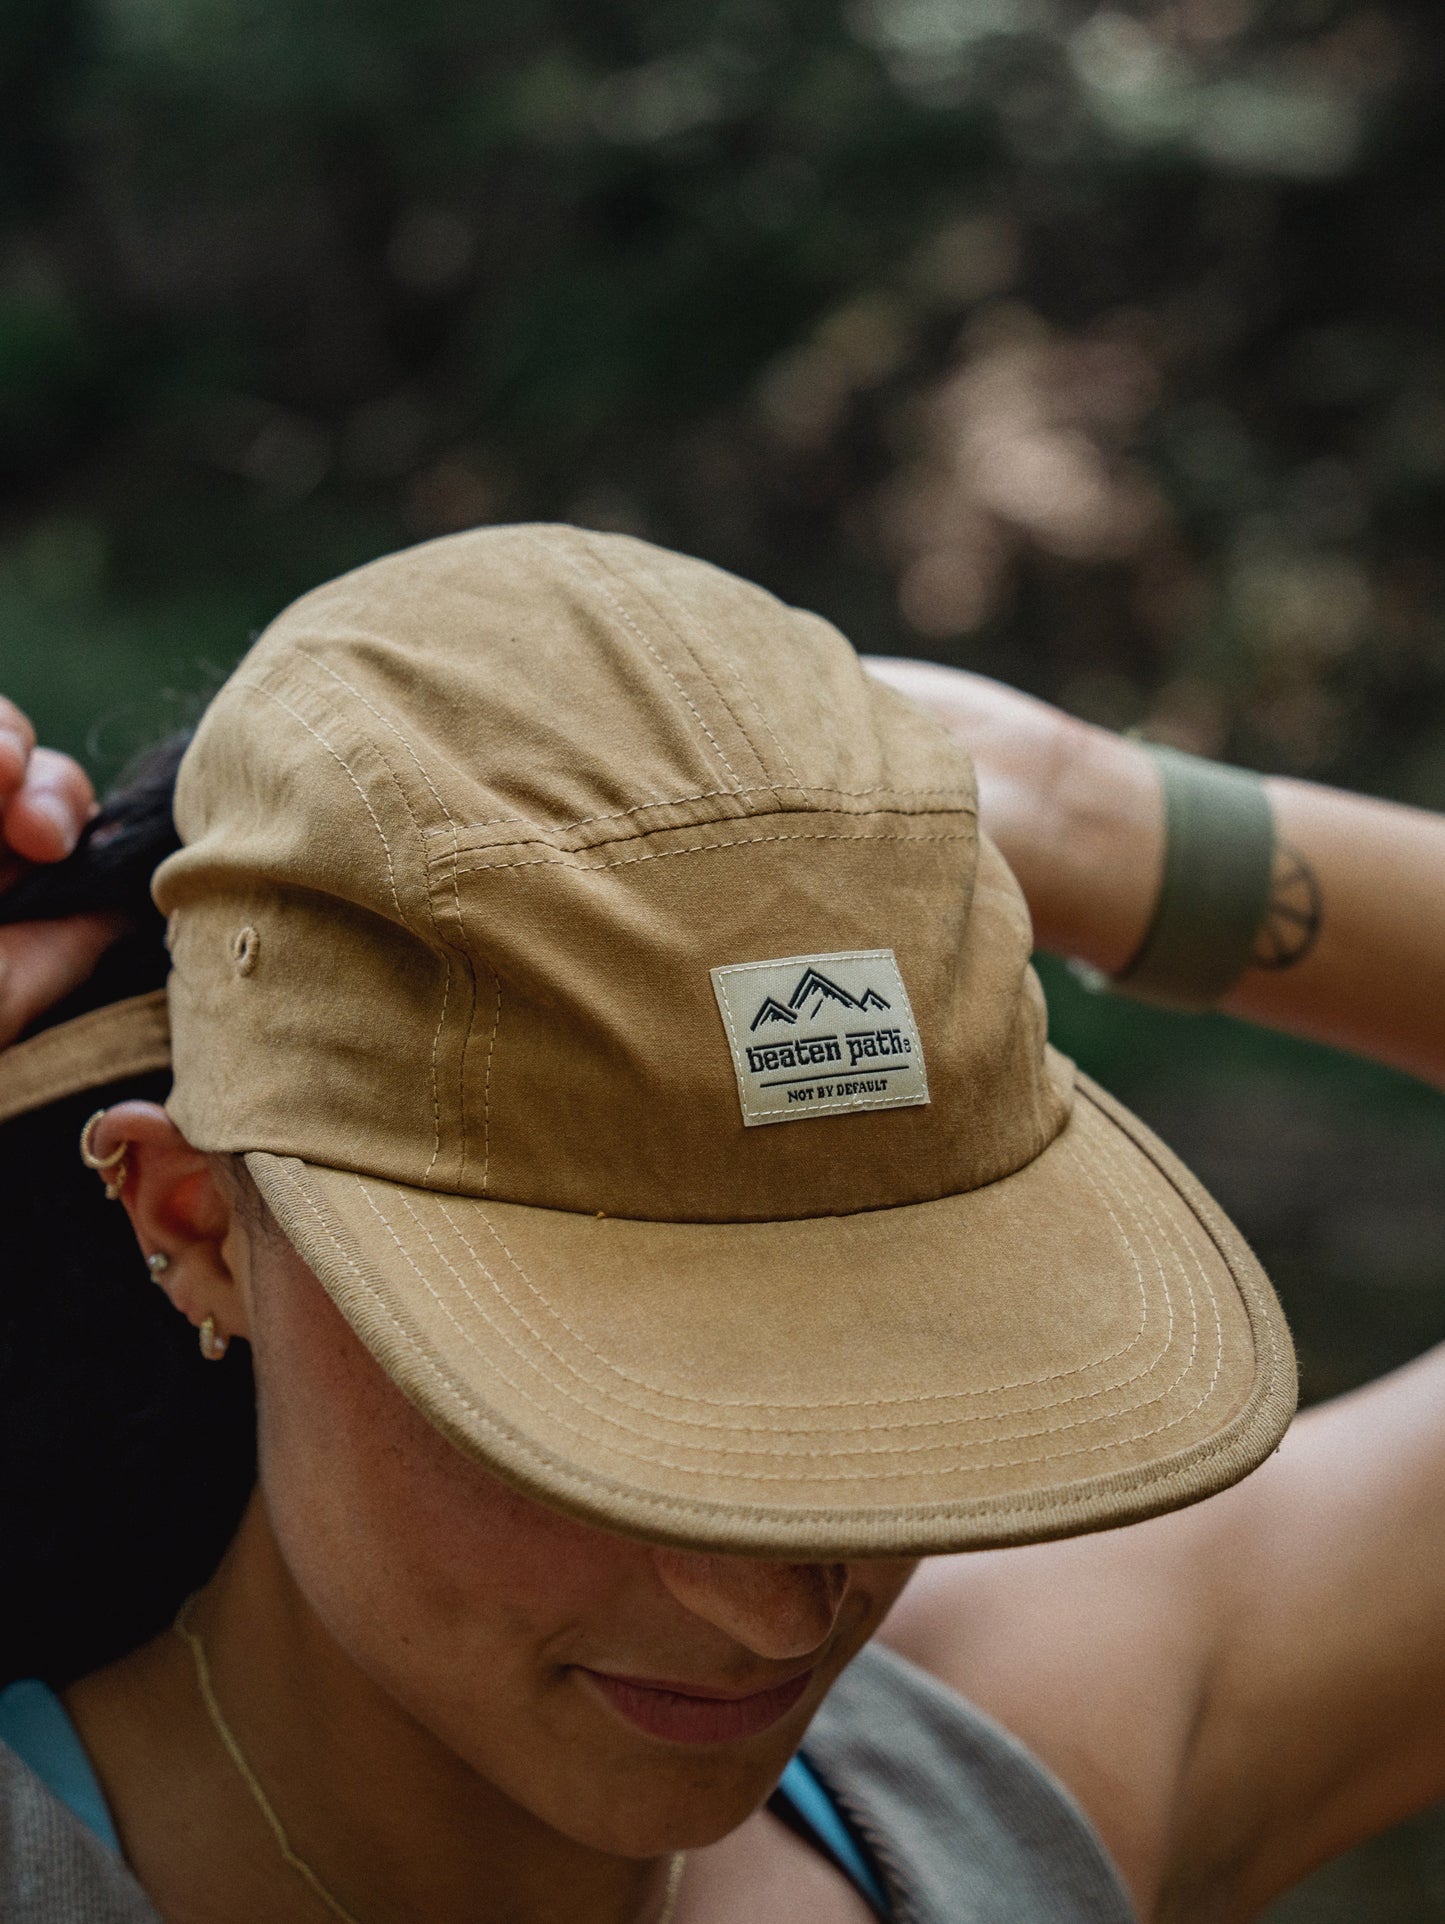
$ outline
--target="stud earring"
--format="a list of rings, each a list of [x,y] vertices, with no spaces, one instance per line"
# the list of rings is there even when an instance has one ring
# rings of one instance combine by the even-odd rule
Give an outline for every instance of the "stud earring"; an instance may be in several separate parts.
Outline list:
[[[217,1362],[223,1359],[229,1346],[229,1337],[217,1331],[213,1317],[208,1315],[199,1328],[199,1343],[200,1351],[204,1359],[210,1362]]]
[[[162,1275],[170,1266],[170,1257],[163,1252],[158,1251],[150,1254],[146,1257],[147,1266],[153,1279],[158,1281]]]
[[[106,1200],[117,1200],[121,1195],[128,1175],[127,1162],[129,1143],[123,1141],[116,1150],[104,1157],[97,1156],[93,1146],[93,1133],[98,1123],[104,1118],[106,1110],[98,1110],[88,1119],[81,1133],[79,1148],[80,1157],[86,1167],[101,1174],[105,1183]]]

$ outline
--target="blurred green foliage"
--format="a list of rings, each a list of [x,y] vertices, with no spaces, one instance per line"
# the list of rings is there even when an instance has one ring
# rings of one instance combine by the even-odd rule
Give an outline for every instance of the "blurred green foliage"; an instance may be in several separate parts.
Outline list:
[[[1439,519],[1445,487],[1439,60],[1428,7],[1335,0],[1147,0],[1114,10],[1074,0],[598,0],[479,9],[447,0],[18,0],[0,15],[0,585],[6,673],[65,741],[146,676],[190,683],[196,658],[222,662],[290,592],[381,547],[487,518],[562,517],[637,529],[731,565],[835,616],[861,644],[942,654],[997,671],[1094,715],[1223,752],[1428,800],[1445,794]]]
[[[717,560],[833,617],[862,647],[933,655],[1004,676],[1094,718],[1194,748],[1438,806],[1445,804],[1445,195],[1442,45],[1433,0],[521,0],[12,0],[0,13],[0,684],[102,775],[197,708],[255,631],[296,591],[389,547],[489,519],[558,518],[635,531]],[[1049,968],[1053,1023],[1066,1046],[1157,1121],[1235,1209],[1282,1283],[1314,1395],[1341,1387],[1442,1335],[1437,1099],[1319,1051],[1092,999]],[[1445,1887],[1424,1869],[1382,1915],[1425,1916]]]

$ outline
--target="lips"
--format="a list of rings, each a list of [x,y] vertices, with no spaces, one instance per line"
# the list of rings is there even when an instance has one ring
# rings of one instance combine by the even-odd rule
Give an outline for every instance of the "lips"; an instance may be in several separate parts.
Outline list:
[[[579,1673],[617,1715],[645,1734],[675,1743],[704,1745],[733,1742],[761,1734],[779,1721],[803,1697],[813,1673],[811,1669],[777,1686],[738,1697],[582,1669]]]

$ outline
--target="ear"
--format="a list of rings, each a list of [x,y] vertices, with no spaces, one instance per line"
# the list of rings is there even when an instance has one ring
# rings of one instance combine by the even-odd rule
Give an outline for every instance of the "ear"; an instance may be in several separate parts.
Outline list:
[[[217,1334],[226,1338],[250,1335],[248,1244],[230,1198],[217,1181],[208,1157],[191,1146],[163,1108],[151,1102],[128,1101],[111,1108],[94,1125],[89,1144],[98,1157],[109,1157],[124,1146],[125,1160],[114,1173],[125,1172],[119,1193],[145,1258],[165,1257],[164,1263],[153,1265],[154,1278],[178,1310],[199,1328],[209,1316]]]

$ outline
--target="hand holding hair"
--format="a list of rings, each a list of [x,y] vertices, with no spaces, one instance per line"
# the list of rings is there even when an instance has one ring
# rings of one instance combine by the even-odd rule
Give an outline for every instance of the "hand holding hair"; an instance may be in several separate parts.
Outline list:
[[[0,890],[13,888],[37,865],[57,865],[72,854],[95,807],[89,776],[71,758],[37,746],[31,722],[10,702],[0,697]],[[76,914],[45,922],[24,922],[0,928],[0,1048],[9,1043],[50,1006],[84,981],[120,929],[115,917],[104,914]]]

